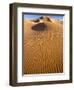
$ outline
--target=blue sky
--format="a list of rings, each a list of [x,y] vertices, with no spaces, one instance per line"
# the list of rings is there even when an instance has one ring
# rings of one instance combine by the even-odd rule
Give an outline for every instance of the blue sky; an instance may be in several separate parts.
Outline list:
[[[52,14],[48,15],[36,14],[24,14],[24,18],[25,20],[28,19],[30,20],[37,19],[42,16],[47,16],[51,17],[55,19],[62,20],[64,15],[50,15]]]

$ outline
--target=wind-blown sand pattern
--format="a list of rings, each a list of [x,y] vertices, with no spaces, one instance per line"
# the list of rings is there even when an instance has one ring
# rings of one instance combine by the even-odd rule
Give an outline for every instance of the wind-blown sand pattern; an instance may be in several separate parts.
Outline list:
[[[63,71],[63,23],[61,23],[61,21],[53,19],[54,18],[50,18],[46,16],[42,17],[41,17],[37,20],[24,20],[24,74],[36,74],[51,73],[62,73]]]

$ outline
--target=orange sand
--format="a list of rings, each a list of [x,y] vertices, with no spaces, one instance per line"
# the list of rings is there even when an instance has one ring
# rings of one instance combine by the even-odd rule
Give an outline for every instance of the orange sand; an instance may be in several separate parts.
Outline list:
[[[51,18],[52,22],[49,22],[45,20],[43,20],[43,22],[47,27],[46,29],[42,31],[32,30],[32,27],[37,24],[30,20],[25,20],[24,23],[24,74],[34,74],[49,73],[62,73],[63,71],[63,24],[59,21],[52,19]]]

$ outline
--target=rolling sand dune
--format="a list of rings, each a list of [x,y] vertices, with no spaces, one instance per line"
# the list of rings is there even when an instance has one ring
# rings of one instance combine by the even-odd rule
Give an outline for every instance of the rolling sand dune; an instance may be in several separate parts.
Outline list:
[[[34,74],[49,73],[62,73],[63,71],[63,24],[59,21],[52,18],[47,17],[45,16],[46,17],[41,17],[37,20],[24,20],[24,74]]]

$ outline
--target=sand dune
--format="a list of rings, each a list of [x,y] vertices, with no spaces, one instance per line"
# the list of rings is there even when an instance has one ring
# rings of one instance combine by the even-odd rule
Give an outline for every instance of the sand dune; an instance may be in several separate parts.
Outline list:
[[[61,22],[52,18],[45,17],[41,17],[37,20],[25,20],[24,23],[24,73],[27,74],[32,74],[47,73],[62,73],[63,71],[63,24],[61,24]]]

